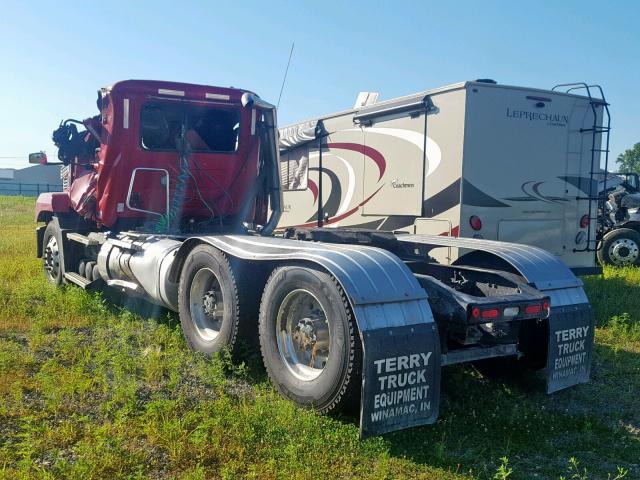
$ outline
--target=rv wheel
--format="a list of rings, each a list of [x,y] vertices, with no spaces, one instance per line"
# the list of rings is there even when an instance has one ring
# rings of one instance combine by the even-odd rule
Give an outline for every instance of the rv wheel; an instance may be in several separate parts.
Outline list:
[[[601,263],[610,264],[619,266],[636,265],[640,265],[640,235],[637,231],[627,228],[620,228],[608,232],[604,237],[601,248],[597,251],[598,258]]]
[[[262,297],[259,321],[259,340],[266,370],[272,382],[280,393],[301,405],[313,407],[323,413],[339,410],[351,404],[358,396],[360,390],[361,346],[354,320],[344,292],[333,277],[319,269],[296,266],[287,266],[276,269],[268,280]]]
[[[224,347],[234,348],[237,336],[239,315],[238,294],[234,276],[226,256],[217,249],[209,245],[198,245],[189,254],[183,266],[179,283],[178,297],[180,322],[185,339],[192,349],[210,355],[219,351]]]

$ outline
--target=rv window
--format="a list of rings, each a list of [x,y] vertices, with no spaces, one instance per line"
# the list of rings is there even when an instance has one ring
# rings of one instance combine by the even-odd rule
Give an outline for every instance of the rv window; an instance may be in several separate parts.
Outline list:
[[[306,190],[308,182],[309,157],[307,146],[303,146],[282,154],[281,157],[281,183],[284,191],[299,190]]]
[[[233,152],[237,150],[240,118],[239,110],[233,109],[224,109],[183,104],[169,104],[160,103],[144,105],[141,112],[140,133],[140,144],[146,150],[154,150],[173,151],[177,150],[184,125],[185,138],[191,150],[198,152]]]

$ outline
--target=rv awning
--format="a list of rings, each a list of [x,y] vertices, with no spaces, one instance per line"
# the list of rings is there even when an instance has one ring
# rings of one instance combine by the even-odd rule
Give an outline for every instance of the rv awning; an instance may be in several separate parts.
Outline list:
[[[305,143],[307,143],[316,139],[316,129],[318,122],[318,120],[311,121],[288,127],[279,129],[279,147],[281,151],[290,149]]]
[[[429,96],[425,95],[420,97],[412,96],[407,98],[403,98],[393,101],[389,101],[365,107],[356,112],[353,118],[355,122],[361,122],[384,116],[407,112],[419,111],[422,112],[426,109],[430,111],[433,105]]]

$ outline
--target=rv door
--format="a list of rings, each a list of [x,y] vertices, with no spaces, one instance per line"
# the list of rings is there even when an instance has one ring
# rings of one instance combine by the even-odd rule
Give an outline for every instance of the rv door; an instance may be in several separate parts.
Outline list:
[[[414,114],[402,113],[400,117],[388,117],[372,121],[371,125],[364,127],[365,158],[364,193],[380,190],[363,208],[363,215],[399,215],[420,216],[422,207],[423,172],[424,164],[423,146],[424,142],[424,113]]]

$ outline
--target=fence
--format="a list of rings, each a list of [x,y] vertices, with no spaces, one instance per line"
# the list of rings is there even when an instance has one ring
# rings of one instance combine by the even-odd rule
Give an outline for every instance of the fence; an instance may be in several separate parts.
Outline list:
[[[48,192],[57,192],[62,191],[62,185],[60,184],[29,183],[15,182],[0,182],[0,195],[14,195],[37,196],[41,193]]]

